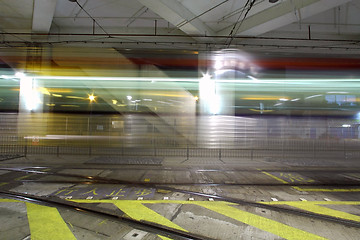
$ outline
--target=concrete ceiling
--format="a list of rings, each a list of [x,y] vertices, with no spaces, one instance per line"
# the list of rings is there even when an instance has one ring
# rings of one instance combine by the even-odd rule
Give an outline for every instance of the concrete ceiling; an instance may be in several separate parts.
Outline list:
[[[271,3],[267,0],[132,0],[76,0],[0,0],[1,5],[0,12],[0,46],[4,48],[42,44],[42,45],[65,46],[112,47],[118,49],[154,49],[209,50],[215,50],[227,48],[239,48],[249,51],[267,53],[275,52],[292,53],[329,53],[355,55],[360,53],[360,0],[280,0],[275,3]]]

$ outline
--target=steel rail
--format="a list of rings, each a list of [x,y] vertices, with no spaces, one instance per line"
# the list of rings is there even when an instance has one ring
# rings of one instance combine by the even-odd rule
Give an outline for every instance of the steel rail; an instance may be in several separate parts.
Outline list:
[[[360,187],[360,183],[356,182],[342,183],[337,182],[335,183],[324,183],[320,182],[302,183],[240,183],[232,182],[228,183],[220,182],[221,183],[213,182],[204,183],[184,182],[165,183],[161,182],[149,182],[129,181],[118,179],[112,179],[101,177],[80,175],[76,174],[60,173],[44,171],[22,169],[4,168],[0,168],[0,170],[29,173],[36,174],[40,174],[57,176],[66,177],[71,177],[83,179],[86,179],[86,181],[62,180],[18,180],[24,182],[34,182],[55,183],[59,183],[64,182],[69,183],[92,184],[124,184],[142,186],[147,186],[160,185],[164,186],[168,185],[172,186],[176,185],[195,186],[284,186],[288,187],[305,186],[312,187],[316,186],[321,187],[327,187],[331,186],[342,187],[351,187],[356,186]],[[80,169],[86,169],[85,167]],[[169,171],[168,169],[165,171]]]
[[[141,220],[141,221],[136,220],[126,217],[114,214],[114,213],[102,208],[96,207],[91,207],[70,201],[64,200],[59,198],[55,198],[43,197],[27,194],[18,193],[8,191],[4,191],[0,190],[0,195],[9,198],[16,199],[27,202],[34,203],[42,205],[49,205],[53,207],[61,207],[73,210],[79,212],[100,215],[109,219],[123,223],[135,228],[141,230],[175,239],[184,240],[192,239],[195,240],[212,240],[212,238],[206,237],[176,229],[150,222]]]
[[[201,197],[211,198],[231,203],[266,209],[273,211],[281,212],[285,212],[289,214],[317,219],[344,225],[346,226],[360,228],[360,222],[349,220],[317,213],[306,212],[306,211],[272,205],[269,205],[257,202],[252,201],[248,201],[236,198],[228,197],[217,195],[209,194],[193,191],[185,190],[167,186],[163,184],[145,183],[136,183],[129,181],[125,181],[100,177],[92,176],[85,176],[73,174],[61,174],[45,172],[37,171],[31,171],[30,169],[30,173],[36,173],[48,175],[76,177],[81,178],[88,180],[92,180],[102,184],[106,183],[109,184],[118,184],[129,185],[137,187],[141,187],[152,188],[171,191],[174,192],[178,192]],[[13,170],[24,172],[29,171],[27,170]],[[283,186],[292,186],[287,184]]]

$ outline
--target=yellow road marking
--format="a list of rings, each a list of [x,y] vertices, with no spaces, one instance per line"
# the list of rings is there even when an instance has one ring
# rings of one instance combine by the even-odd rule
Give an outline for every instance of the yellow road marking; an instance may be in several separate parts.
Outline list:
[[[257,202],[260,203],[275,205],[290,205],[293,203],[300,203],[304,205],[308,204],[323,205],[360,205],[360,201],[309,201],[305,202],[301,201],[302,202],[296,201],[280,201],[276,202],[272,201],[273,202]]]
[[[101,202],[112,203],[116,205],[120,209],[130,217],[139,220],[145,220],[161,224],[170,227],[186,231],[152,210],[144,206],[143,204],[161,204],[165,203],[182,204],[191,204],[203,207],[221,214],[236,220],[260,229],[274,234],[287,239],[327,239],[322,237],[321,237],[276,221],[229,206],[230,205],[236,205],[238,204],[219,201],[215,202],[193,201],[161,200],[142,200],[141,202],[134,200],[122,200],[118,201],[110,200],[74,200],[72,201],[83,203],[97,203]]]
[[[139,221],[144,220],[152,222],[166,226],[171,228],[178,229],[183,231],[187,231],[156,212],[144,206],[143,204],[160,203],[176,203],[181,204],[188,203],[185,201],[168,201],[160,200],[162,201],[154,200],[143,200],[139,201],[135,200],[87,200],[83,199],[77,200],[72,199],[71,201],[82,203],[111,203],[115,205],[129,217]],[[166,240],[171,239],[166,237],[159,235],[159,237]]]
[[[22,201],[10,199],[0,199],[0,202],[11,202],[11,203],[15,202],[19,202],[24,203]]]
[[[169,220],[163,216],[150,209],[142,204],[141,202],[137,201],[128,200],[124,200],[122,201],[114,201],[113,204],[115,205],[126,214],[130,217],[134,219],[139,221],[142,220],[153,222],[161,225],[180,230],[185,231],[187,231]],[[169,239],[169,238],[162,236],[158,236],[164,239]]]
[[[78,200],[70,200],[79,203],[111,203],[115,205],[131,218],[138,220],[144,220],[152,222],[176,229],[187,231],[166,218],[147,207],[143,204],[162,204],[166,203],[179,204],[191,204],[206,208],[210,210],[265,231],[287,239],[325,239],[325,238],[284,224],[234,207],[233,206],[238,204],[219,201],[214,202],[200,201],[164,200],[145,200],[141,201],[133,200],[90,200],[82,199]],[[75,239],[75,238],[58,212],[56,208],[42,206],[30,203],[26,203],[28,211],[28,216],[31,234],[33,239],[37,240],[42,239],[48,239],[49,236],[55,236],[51,239]],[[360,205],[360,201],[300,201],[281,201],[273,202],[260,202],[258,203],[273,205],[287,205],[315,213],[355,221],[360,222],[360,216],[332,209],[321,205]],[[17,200],[7,199],[0,199],[0,202],[23,202]],[[163,236],[158,236],[164,239],[170,239]]]
[[[74,228],[72,224],[70,223],[72,222],[66,222],[71,226],[69,227]]]
[[[102,221],[97,225],[101,225],[107,222],[107,220],[104,220]]]
[[[330,189],[318,188],[305,188],[294,186],[292,188],[299,191],[324,192],[360,192],[360,188],[344,189],[334,189],[328,188]],[[286,181],[267,172],[263,171],[261,172],[265,174],[268,176],[272,177],[272,178],[285,184],[289,184],[290,183]]]
[[[360,222],[360,216],[355,215],[337,210],[331,209],[332,208],[325,207],[310,203],[311,204],[304,204],[295,202],[290,205],[291,206],[305,210],[311,212],[324,215],[350,220]]]
[[[18,181],[32,176],[36,174],[27,174],[29,175],[25,175],[14,179],[14,180]]]
[[[291,240],[296,239],[300,240],[307,239],[311,239],[315,240],[318,239],[326,239],[326,238],[304,231],[287,225],[264,217],[251,213],[238,209],[223,203],[221,203],[197,202],[196,205],[201,206],[236,220],[255,227],[264,231],[272,233],[283,238]]]
[[[291,206],[311,212],[319,214],[324,215],[355,221],[360,222],[360,216],[337,210],[322,206],[318,206],[321,205],[360,205],[360,201],[309,201],[305,202],[291,201],[281,201],[279,202],[258,202],[260,203],[272,205],[286,205]]]
[[[2,186],[8,184],[7,182],[0,182],[0,186]]]
[[[299,191],[317,192],[359,192],[360,190],[360,188],[339,189],[335,188],[334,189],[328,188],[330,189],[318,188],[303,188],[295,186],[291,188],[293,188]]]
[[[27,214],[30,228],[31,238],[33,240],[45,240],[49,239],[56,240],[76,240],[75,236],[71,232],[56,208],[52,207],[43,206],[31,203],[26,203],[27,209]]]
[[[277,177],[271,174],[264,171],[261,172],[281,182],[285,184],[290,184],[284,180]]]

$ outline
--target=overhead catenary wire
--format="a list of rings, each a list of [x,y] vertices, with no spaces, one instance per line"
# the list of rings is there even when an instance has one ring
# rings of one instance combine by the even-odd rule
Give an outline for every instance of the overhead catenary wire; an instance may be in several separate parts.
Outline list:
[[[185,20],[176,26],[178,28],[179,28],[189,23],[194,20],[211,11],[225,3],[229,1],[230,0],[224,0],[224,1],[214,6],[198,15],[188,20]]]
[[[91,16],[82,6],[77,0],[73,0],[72,2],[74,2],[89,16],[93,21],[103,32],[107,34],[110,39],[111,35],[96,21],[96,19]]]
[[[229,48],[234,37],[234,35],[236,35],[241,26],[243,22],[246,18],[249,12],[252,8],[256,0],[252,0],[250,3],[250,0],[247,0],[247,1],[244,6],[244,7],[241,12],[236,22],[233,26],[233,27],[230,32],[229,35],[230,40],[227,47]],[[245,14],[241,21],[240,20],[241,17],[243,13],[247,6],[248,4],[249,6]],[[236,27],[236,31],[235,29]]]

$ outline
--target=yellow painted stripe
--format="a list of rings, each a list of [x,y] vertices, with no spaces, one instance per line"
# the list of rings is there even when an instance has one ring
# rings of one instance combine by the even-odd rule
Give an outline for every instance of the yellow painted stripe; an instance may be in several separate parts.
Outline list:
[[[69,229],[56,208],[38,205],[30,203],[26,203],[27,209],[27,214],[30,228],[31,238],[33,240],[46,240],[50,239],[55,240],[76,240],[75,236],[72,233]]]
[[[28,174],[30,175],[26,175],[13,179],[17,181],[18,181],[32,176],[36,174]]]
[[[122,201],[114,201],[113,204],[115,205],[122,211],[130,217],[138,221],[143,220],[156,223],[161,225],[180,230],[185,231],[187,231],[166,218],[145,206],[139,201],[130,201],[124,200]],[[169,240],[170,238],[158,235],[163,239]]]
[[[261,172],[281,182],[286,184],[290,184],[284,180],[277,177],[267,172],[263,171]]]
[[[299,191],[317,192],[360,192],[360,190],[359,188],[353,189],[335,189],[327,188],[329,189],[319,188],[308,188],[292,187],[295,189]]]
[[[117,200],[99,199],[94,199],[90,200],[86,199],[70,199],[69,201],[77,202],[78,203],[112,203],[114,204],[118,202],[124,202],[122,201],[131,202],[135,202],[143,204],[157,204],[164,203],[183,204],[193,204],[197,202],[203,202],[201,201],[194,201],[176,200],[140,200],[142,201],[136,200]]]
[[[319,188],[303,188],[295,186],[291,188],[298,190],[299,191],[320,192],[360,192],[360,188],[350,189],[335,189],[327,188],[329,189]],[[290,183],[286,181],[267,172],[263,171],[261,172],[285,184],[289,184]]]
[[[0,199],[0,202],[22,202],[22,201],[11,199]]]
[[[299,240],[310,239],[314,240],[327,239],[325,238],[293,227],[292,227],[282,223],[254,214],[235,208],[226,204],[222,203],[197,202],[196,205],[201,206],[218,213],[244,223],[252,226],[262,230],[276,235],[286,239],[293,240]]]
[[[143,205],[147,203],[149,204],[170,203],[174,203],[183,204],[187,201],[173,201],[169,200],[165,201],[161,200],[144,200],[140,201],[136,200],[88,200],[84,199],[78,200],[73,200],[73,199],[69,201],[81,203],[111,203],[117,206],[122,211],[130,217],[138,221],[143,220],[163,225],[171,228],[178,229],[183,231],[187,231],[169,220],[161,215]],[[159,237],[166,240],[171,239],[166,237],[159,235]]]
[[[287,205],[291,206],[311,212],[324,215],[350,220],[360,222],[360,216],[355,215],[337,210],[331,209],[330,208],[317,205],[310,202],[306,203],[308,204],[304,204],[301,202],[294,202],[290,204]]]
[[[0,186],[2,186],[8,184],[7,182],[0,182]]]
[[[273,201],[271,202],[259,202],[257,203],[276,205],[290,205],[294,203],[300,203],[305,205],[307,204],[326,205],[360,205],[360,201],[300,201],[302,202],[296,201]]]

